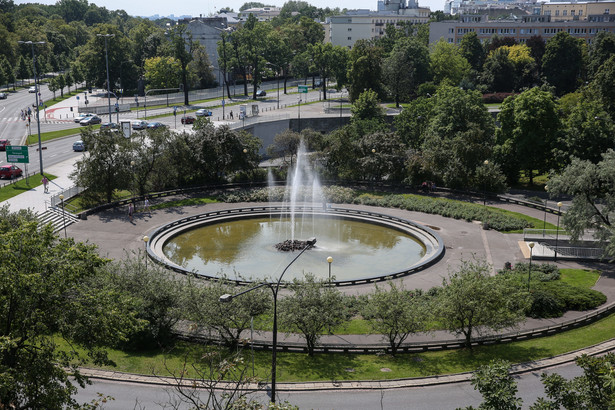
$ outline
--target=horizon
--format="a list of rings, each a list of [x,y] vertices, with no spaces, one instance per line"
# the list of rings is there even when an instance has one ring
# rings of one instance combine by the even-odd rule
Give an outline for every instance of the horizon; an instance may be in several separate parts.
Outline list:
[[[166,1],[156,0],[150,1],[136,0],[129,2],[118,0],[103,0],[99,1],[88,1],[88,4],[94,4],[99,7],[104,7],[110,10],[123,10],[130,15],[134,17],[146,17],[159,16],[160,18],[172,16],[176,18],[184,16],[198,17],[199,15],[206,16],[217,14],[219,10],[227,7],[233,9],[236,13],[241,6],[248,1],[242,0],[232,0],[224,2],[217,2],[209,0],[202,2],[195,0],[187,0],[177,4],[170,3]],[[335,7],[344,8],[351,9],[363,9],[376,10],[377,6],[377,0],[360,0],[357,2],[348,2],[348,5],[340,4]],[[444,0],[418,0],[419,7],[429,7],[432,11],[443,10]],[[18,0],[14,4],[22,4],[35,3],[49,5],[57,4],[57,0],[22,1]],[[306,2],[320,8],[332,7],[326,0],[311,0]],[[282,7],[286,1],[284,0],[277,0],[275,1],[260,1],[265,4],[277,7]]]

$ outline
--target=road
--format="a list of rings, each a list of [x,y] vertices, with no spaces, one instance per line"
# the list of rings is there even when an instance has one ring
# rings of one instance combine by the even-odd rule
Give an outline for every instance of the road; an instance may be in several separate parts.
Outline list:
[[[482,401],[481,395],[468,383],[457,383],[418,388],[366,391],[334,391],[300,392],[295,393],[279,392],[278,401],[286,401],[303,409],[333,409],[342,410],[346,409],[423,410],[446,410],[469,406],[477,407]],[[119,409],[125,410],[134,408],[145,409],[159,409],[176,399],[173,389],[157,386],[97,380],[74,396],[79,402],[88,402],[95,398],[98,392],[111,396],[115,399],[107,403],[104,408],[108,410]],[[517,377],[519,391],[518,396],[523,399],[523,408],[527,409],[540,397],[544,397],[544,392],[540,378],[540,373],[528,373]],[[551,369],[548,373],[557,372],[568,379],[579,375],[583,372],[576,365],[570,364]],[[251,396],[265,404],[268,400],[264,392]],[[177,408],[189,408],[189,406],[181,406]]]

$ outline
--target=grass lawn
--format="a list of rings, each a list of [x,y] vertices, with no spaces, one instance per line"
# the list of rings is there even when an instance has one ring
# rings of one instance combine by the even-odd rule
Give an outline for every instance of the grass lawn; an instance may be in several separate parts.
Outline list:
[[[552,336],[530,340],[489,346],[476,347],[472,350],[462,349],[412,354],[382,355],[334,354],[320,354],[310,357],[306,354],[278,352],[278,381],[283,382],[346,380],[380,380],[413,377],[421,377],[472,371],[491,360],[498,358],[518,363],[554,356],[596,344],[611,339],[615,325],[615,314],[588,326]],[[110,357],[118,366],[105,368],[118,371],[144,374],[171,375],[169,369],[180,370],[185,360],[195,364],[208,347],[181,342],[172,350],[165,353],[155,350],[140,352],[131,352],[116,350],[109,350]],[[268,379],[271,363],[271,351],[255,351],[254,356],[256,376]],[[251,351],[246,348],[244,352],[246,363],[250,363]],[[383,372],[381,368],[389,368],[391,372]],[[187,377],[194,377],[197,375],[188,373]]]
[[[593,287],[596,283],[600,276],[600,272],[596,270],[574,269],[560,269],[561,277],[562,281],[571,285],[583,288],[589,288]]]
[[[38,186],[42,185],[42,177],[39,173],[28,178],[28,181],[24,178],[10,185],[5,186],[0,189],[0,202],[4,201]],[[57,178],[56,176],[46,173],[49,180],[52,180]],[[6,180],[1,180],[4,182]]]
[[[61,130],[47,132],[41,133],[41,141],[43,142],[63,137],[75,135],[80,135],[81,131],[86,129],[86,127],[82,127],[80,128],[72,128]],[[29,136],[27,141],[27,145],[34,144],[39,141],[36,132]],[[94,129],[100,129],[100,124],[91,126]]]

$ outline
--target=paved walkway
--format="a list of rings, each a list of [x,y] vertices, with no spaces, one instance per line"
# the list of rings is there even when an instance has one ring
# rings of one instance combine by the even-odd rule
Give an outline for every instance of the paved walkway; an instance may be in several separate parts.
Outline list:
[[[505,262],[517,263],[526,259],[524,245],[520,245],[521,235],[482,230],[480,224],[396,209],[383,209],[344,204],[339,206],[351,208],[363,208],[405,218],[437,229],[446,246],[446,254],[440,262],[429,268],[402,279],[407,288],[420,288],[426,290],[432,287],[441,285],[442,279],[464,259],[473,257],[486,258],[496,269],[503,267]],[[142,249],[143,245],[142,237],[149,234],[158,226],[186,216],[231,207],[240,207],[248,204],[207,204],[207,205],[165,209],[146,214],[137,212],[133,222],[129,222],[124,209],[118,208],[99,213],[68,227],[66,231],[78,241],[87,241],[98,245],[103,255],[114,258],[122,258],[126,251]],[[49,167],[49,172],[59,177],[50,184],[50,194],[43,193],[42,186],[0,203],[0,205],[8,204],[12,210],[29,208],[42,213],[46,208],[49,196],[73,185],[68,177],[73,168],[71,160]],[[469,374],[425,378],[370,382],[292,383],[281,385],[280,389],[295,389],[299,390],[345,388],[390,388],[455,382],[469,379]],[[563,268],[582,268],[601,269],[603,274],[594,288],[607,295],[607,303],[615,303],[615,267],[608,264],[561,261],[557,264]],[[582,353],[601,353],[615,349],[615,341],[609,341],[598,346],[548,359],[517,365],[516,371],[532,371],[557,364],[569,362]],[[343,339],[346,343],[359,344],[383,343],[380,335],[345,335],[341,336],[324,336],[322,342],[339,344]],[[585,312],[567,312],[562,318],[537,320],[530,319],[522,325],[522,329],[540,327],[583,316]],[[111,372],[87,371],[93,376],[131,381],[156,382],[153,378]],[[498,207],[522,212],[541,219],[544,212],[511,204],[497,204]],[[408,341],[430,341],[453,338],[450,334],[443,332],[414,336]],[[373,285],[359,285],[341,289],[350,294],[365,294],[373,290]],[[298,336],[281,336],[281,341],[291,341]],[[549,222],[555,222],[555,215],[546,215]],[[266,340],[270,336],[265,333],[261,336]]]

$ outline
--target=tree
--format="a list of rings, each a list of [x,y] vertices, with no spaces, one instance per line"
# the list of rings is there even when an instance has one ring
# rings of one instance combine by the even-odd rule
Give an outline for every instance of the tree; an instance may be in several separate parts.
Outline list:
[[[615,34],[607,31],[599,31],[590,44],[587,68],[591,79],[599,70],[602,65],[605,62],[615,54]]]
[[[179,62],[181,78],[181,84],[183,85],[184,99],[184,105],[189,105],[189,94],[188,71],[188,66],[193,58],[192,54],[194,47],[191,34],[186,32],[186,26],[182,25],[177,25],[174,29],[170,31],[171,55]]]
[[[583,65],[584,43],[582,39],[575,38],[563,31],[550,38],[546,44],[545,53],[542,59],[542,72],[549,84],[555,87],[557,95],[562,95],[575,90],[579,84],[583,74]]]
[[[482,71],[483,64],[485,57],[485,52],[482,44],[478,38],[478,35],[473,31],[466,34],[462,37],[460,45],[460,50],[461,56],[465,58],[473,69],[478,72]]]
[[[237,291],[232,282],[221,280],[212,282],[206,285],[190,279],[187,288],[187,299],[185,307],[185,313],[188,318],[196,323],[199,328],[215,331],[224,342],[231,348],[236,347],[240,340],[242,332],[250,327],[251,319],[259,316],[267,311],[271,305],[271,297],[269,290],[265,287],[252,291],[233,299],[228,303],[220,303],[220,296],[227,294],[233,294]]]
[[[382,334],[389,344],[391,354],[395,355],[401,345],[409,335],[426,330],[428,322],[432,319],[427,298],[419,290],[411,291],[405,290],[403,283],[399,286],[390,281],[388,290],[383,289],[377,285],[367,300],[362,310],[362,315],[369,323],[373,331],[378,334]]]
[[[285,161],[288,155],[290,159],[290,168],[293,168],[293,161],[294,157],[297,153],[301,140],[301,134],[288,129],[278,134],[274,137],[273,143],[267,148],[269,155],[276,157],[282,157]]]
[[[540,172],[546,172],[555,165],[553,153],[554,146],[561,131],[561,124],[554,96],[548,91],[536,87],[515,97],[508,97],[503,103],[501,113],[497,116],[502,126],[497,130],[496,139],[498,145],[496,151],[497,162],[505,165],[504,171],[510,183],[516,183],[520,170],[524,170],[532,185],[534,169]]]
[[[598,70],[591,85],[602,102],[605,108],[612,118],[615,116],[615,55],[613,55],[602,64]]]
[[[513,328],[525,319],[525,310],[529,305],[529,298],[527,292],[519,288],[519,284],[506,275],[490,276],[490,267],[483,261],[462,261],[461,265],[456,272],[443,279],[443,286],[435,304],[437,318],[445,329],[457,335],[464,335],[466,347],[472,347],[472,339],[475,334],[480,334],[488,329],[498,331],[507,328]]]
[[[271,29],[270,25],[262,22],[257,21],[256,17],[251,13],[246,22],[240,31],[242,32],[242,46],[245,50],[246,59],[251,69],[253,89],[253,94],[252,98],[256,101],[258,89],[262,81],[263,73],[266,69],[266,61],[264,57],[269,47],[267,41],[269,38],[268,34]]]
[[[435,83],[440,84],[446,79],[451,85],[458,85],[465,76],[469,75],[470,65],[466,59],[461,54],[460,50],[457,46],[448,43],[441,39],[433,47],[430,54],[431,66]]]
[[[428,48],[419,43],[416,39],[402,38],[396,44],[388,58],[384,60],[382,71],[383,71],[383,80],[389,92],[394,98],[397,107],[399,107],[400,100],[407,101],[415,94],[418,85],[428,81],[430,77],[429,54]]]
[[[366,134],[358,142],[356,151],[358,156],[355,161],[355,166],[362,179],[377,181],[385,179],[389,181],[401,181],[404,175],[405,147],[397,134],[390,132],[378,132]]]
[[[157,264],[144,265],[143,261],[146,256],[140,253],[126,254],[125,259],[106,265],[103,269],[106,273],[103,280],[108,280],[115,288],[133,297],[137,302],[136,316],[145,323],[142,329],[129,336],[126,343],[130,348],[145,349],[161,346],[170,346],[175,339],[174,327],[183,317],[183,297],[185,285],[182,281]]]
[[[109,204],[113,199],[117,189],[130,189],[132,185],[132,177],[130,173],[130,157],[127,147],[128,142],[124,139],[119,139],[111,132],[94,133],[90,130],[84,130],[82,134],[82,138],[88,149],[89,155],[81,158],[75,164],[75,169],[70,177],[76,185],[85,188],[83,198],[86,203],[93,205],[104,201]]]
[[[332,77],[336,78],[338,83],[338,87],[346,81],[346,73],[348,58],[348,53],[346,48],[339,46],[334,46],[330,43],[318,43],[313,45],[309,46],[309,52],[312,58],[313,65],[320,75],[323,85],[323,97],[326,101],[326,84],[328,79]]]
[[[503,91],[510,92],[514,90],[517,83],[515,66],[509,58],[509,50],[503,47],[501,47],[489,53],[489,54],[485,61],[481,78],[482,83],[486,86],[489,91],[496,92],[501,92]]]
[[[30,77],[31,73],[31,69],[30,67],[23,56],[20,56],[18,64],[14,71],[17,78],[21,79],[23,85],[23,80]]]
[[[380,106],[377,94],[374,90],[368,89],[358,95],[353,104],[351,110],[353,120],[364,120],[371,119],[382,120],[384,113],[383,109]]]
[[[155,58],[146,59],[144,63],[144,76],[148,82],[147,89],[155,89],[176,88],[181,82],[181,67],[180,62],[171,57],[153,57]]]
[[[349,54],[349,80],[350,84],[349,95],[351,101],[355,101],[361,93],[368,89],[375,91],[379,98],[384,97],[382,82],[383,75],[382,70],[382,49],[373,45],[371,41],[359,39],[354,45]]]
[[[420,161],[419,174],[427,173],[431,180],[442,183],[447,186],[465,188],[471,187],[477,167],[492,155],[494,139],[494,123],[493,119],[482,102],[481,94],[477,91],[463,90],[457,87],[447,86],[441,86],[434,98],[433,108],[421,150],[421,157],[414,157]]]
[[[309,356],[313,356],[315,347],[322,333],[331,331],[349,319],[350,315],[345,303],[345,298],[336,287],[326,286],[326,281],[317,281],[312,273],[308,273],[303,280],[295,279],[289,288],[294,292],[280,301],[279,316],[280,326],[290,331],[297,331],[302,334],[306,342]]]
[[[557,146],[560,163],[565,164],[569,163],[571,157],[598,163],[602,158],[602,154],[610,148],[615,148],[615,129],[610,115],[606,112],[602,103],[589,89],[588,90],[580,93],[580,98],[563,120],[564,132],[561,133]]]
[[[193,59],[189,64],[188,70],[189,70],[190,81],[194,87],[203,88],[209,88],[213,86],[217,83],[215,75],[207,53],[205,47],[195,42],[195,48],[193,52]]]
[[[3,245],[0,251],[0,307],[3,320],[0,350],[0,367],[2,371],[0,382],[0,403],[9,407],[39,409],[76,408],[77,404],[72,396],[77,390],[74,383],[84,387],[86,380],[80,373],[79,367],[88,359],[97,365],[110,364],[103,346],[115,346],[126,340],[127,336],[140,328],[141,322],[135,318],[133,300],[125,294],[105,286],[99,286],[95,279],[100,274],[98,269],[107,262],[97,254],[95,246],[75,242],[72,238],[59,240],[53,233],[51,225],[39,226],[34,216],[25,212],[11,214],[6,206],[0,209],[0,240]],[[58,338],[65,342],[59,343]]]
[[[600,242],[605,251],[605,256],[615,256],[615,234],[610,217],[615,210],[615,151],[610,149],[602,155],[602,160],[596,164],[589,161],[573,158],[570,164],[560,173],[552,176],[548,182],[550,195],[569,195],[573,197],[572,204],[563,217],[563,224],[573,240],[577,240],[583,236],[585,230],[593,230],[595,239]]]
[[[471,382],[475,389],[480,392],[484,400],[477,409],[479,410],[521,410],[522,400],[516,396],[518,391],[517,384],[515,380],[510,373],[510,363],[503,360],[494,360],[487,365],[481,366],[474,372]],[[472,405],[464,410],[473,410]]]
[[[427,126],[432,116],[433,105],[435,100],[430,98],[420,97],[411,101],[405,106],[403,111],[394,119],[394,124],[398,134],[405,145],[410,148],[416,150],[420,148],[424,142]]]

